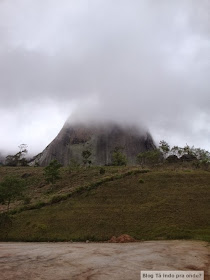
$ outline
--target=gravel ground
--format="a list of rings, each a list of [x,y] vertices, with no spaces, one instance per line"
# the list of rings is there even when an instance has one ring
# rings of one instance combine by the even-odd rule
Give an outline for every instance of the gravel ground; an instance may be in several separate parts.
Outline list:
[[[124,244],[98,243],[17,243],[10,242],[8,243],[0,243],[0,280],[29,280],[33,279],[38,280],[44,279],[55,280],[133,280],[140,280],[140,270],[205,270],[205,280],[210,280],[210,257],[209,244],[204,242],[190,241],[147,241],[149,242],[128,243]]]

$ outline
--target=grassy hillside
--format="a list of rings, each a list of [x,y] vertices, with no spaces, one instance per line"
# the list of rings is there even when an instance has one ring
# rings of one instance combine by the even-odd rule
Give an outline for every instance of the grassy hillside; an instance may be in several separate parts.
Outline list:
[[[26,183],[27,187],[25,195],[26,198],[24,202],[25,205],[38,204],[41,202],[46,202],[50,200],[54,197],[58,195],[64,195],[72,191],[78,187],[82,187],[100,180],[107,177],[123,173],[134,168],[126,167],[105,167],[106,172],[102,176],[100,173],[100,167],[82,168],[73,171],[66,167],[61,169],[61,179],[54,185],[46,183],[43,173],[44,168],[40,167],[6,167],[0,166],[0,182],[7,176],[16,176],[24,179]],[[22,201],[18,201],[11,205],[12,209],[16,208],[22,205]],[[0,204],[0,211],[6,210],[6,206]]]
[[[67,169],[62,170],[62,179],[54,186],[46,185],[42,176],[42,168],[10,169],[0,168],[0,174],[11,172],[23,174],[20,172],[32,174],[25,179],[28,180],[28,195],[37,195],[36,199],[27,205],[19,212],[11,216],[10,220],[2,219],[0,226],[0,240],[32,241],[87,240],[109,240],[113,235],[128,234],[139,240],[164,239],[197,239],[210,241],[210,172],[199,170],[186,170],[176,169],[172,170],[160,169],[152,170],[147,173],[138,173],[143,171],[131,167],[127,168],[107,167],[104,175],[99,174],[99,168],[91,168],[76,171],[70,174]],[[41,202],[45,201],[45,203],[34,204],[37,199]],[[13,205],[14,209],[19,205]]]

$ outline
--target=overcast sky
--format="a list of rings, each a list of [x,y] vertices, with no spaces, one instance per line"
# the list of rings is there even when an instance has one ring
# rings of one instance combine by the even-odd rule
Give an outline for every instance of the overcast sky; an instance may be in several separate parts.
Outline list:
[[[16,152],[20,143],[27,143],[32,154],[41,152],[57,134],[70,114],[70,120],[79,119],[115,120],[122,123],[129,122],[147,126],[157,143],[164,138],[172,145],[192,145],[210,150],[210,1],[205,0],[65,0],[0,0],[0,126],[1,130],[0,151]]]

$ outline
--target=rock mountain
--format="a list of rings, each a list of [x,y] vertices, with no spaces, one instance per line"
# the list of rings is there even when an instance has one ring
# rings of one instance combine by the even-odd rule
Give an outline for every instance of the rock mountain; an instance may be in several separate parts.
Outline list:
[[[72,159],[80,163],[83,161],[82,152],[87,150],[91,152],[90,159],[93,165],[108,165],[112,163],[112,154],[115,148],[119,148],[121,152],[126,155],[129,165],[136,164],[136,155],[143,151],[154,149],[155,145],[151,136],[148,132],[142,131],[134,126],[124,126],[113,123],[99,124],[71,124],[67,121],[55,139],[45,148],[43,152],[36,156],[31,163],[33,166],[36,162],[41,166],[45,166],[49,164],[51,160],[56,159],[64,166],[68,165]]]

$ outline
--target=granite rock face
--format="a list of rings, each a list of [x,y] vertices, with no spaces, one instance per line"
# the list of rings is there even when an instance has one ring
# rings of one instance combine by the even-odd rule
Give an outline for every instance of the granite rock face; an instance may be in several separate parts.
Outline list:
[[[151,136],[148,132],[142,131],[133,126],[121,126],[113,123],[96,125],[78,124],[69,124],[67,121],[55,139],[45,148],[43,152],[36,156],[30,165],[37,163],[41,166],[45,166],[49,164],[51,160],[57,159],[64,166],[68,165],[72,159],[81,164],[83,160],[82,155],[83,151],[89,150],[91,153],[90,159],[93,165],[109,165],[112,161],[112,154],[115,148],[119,148],[122,153],[126,155],[129,165],[134,165],[136,162],[136,155],[147,150],[155,149],[155,145]]]

